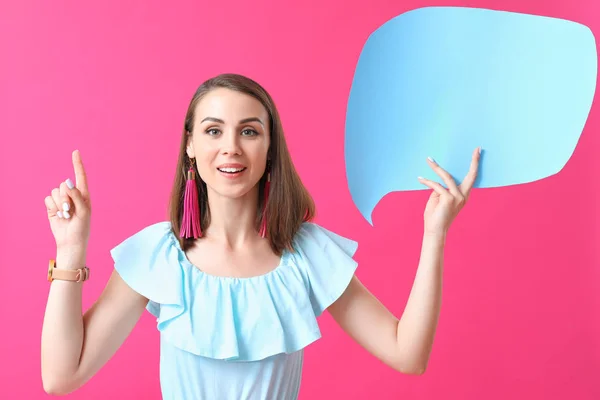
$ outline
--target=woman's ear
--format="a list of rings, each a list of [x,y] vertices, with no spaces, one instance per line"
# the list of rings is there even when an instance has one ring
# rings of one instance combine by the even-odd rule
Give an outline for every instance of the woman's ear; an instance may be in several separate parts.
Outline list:
[[[193,145],[192,136],[192,134],[188,132],[188,138],[186,148],[186,152],[189,158],[194,158],[195,156]]]

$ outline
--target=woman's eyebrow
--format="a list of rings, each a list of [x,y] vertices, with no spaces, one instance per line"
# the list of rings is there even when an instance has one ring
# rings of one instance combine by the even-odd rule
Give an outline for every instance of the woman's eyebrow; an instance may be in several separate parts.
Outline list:
[[[259,118],[255,117],[251,117],[249,118],[243,119],[239,121],[239,124],[244,124],[250,122],[257,122],[261,124],[264,128],[264,124]]]
[[[264,128],[264,124],[259,118],[255,117],[249,117],[251,118],[246,118],[239,121],[239,124],[244,124],[250,122],[257,122],[261,124]],[[202,123],[208,121],[224,124],[225,123],[223,120],[213,117],[206,117],[200,122]]]

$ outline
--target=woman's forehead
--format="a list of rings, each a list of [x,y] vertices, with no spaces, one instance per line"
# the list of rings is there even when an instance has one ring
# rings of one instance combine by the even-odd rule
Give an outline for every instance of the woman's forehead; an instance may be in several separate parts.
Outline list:
[[[259,100],[247,94],[229,89],[220,88],[211,91],[204,96],[199,102],[196,107],[196,115],[197,121],[201,121],[207,117],[216,118],[228,122],[237,122],[242,119],[254,117],[257,117],[264,121],[266,120],[267,112],[265,108]]]

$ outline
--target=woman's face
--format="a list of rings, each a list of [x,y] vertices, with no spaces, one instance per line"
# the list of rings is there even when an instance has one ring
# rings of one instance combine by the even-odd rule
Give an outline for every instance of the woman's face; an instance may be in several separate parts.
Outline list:
[[[268,124],[268,112],[258,100],[246,94],[228,89],[220,88],[208,92],[196,106],[194,128],[187,147],[188,156],[195,159],[200,177],[206,183],[209,193],[230,198],[239,198],[249,193],[257,184],[264,173],[270,144],[270,134]]]

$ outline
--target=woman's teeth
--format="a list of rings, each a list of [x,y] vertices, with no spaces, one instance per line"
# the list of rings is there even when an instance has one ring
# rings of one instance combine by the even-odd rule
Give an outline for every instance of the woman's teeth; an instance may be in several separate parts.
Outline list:
[[[243,168],[218,168],[219,171],[229,173],[234,173],[243,171],[245,168],[245,167]]]

